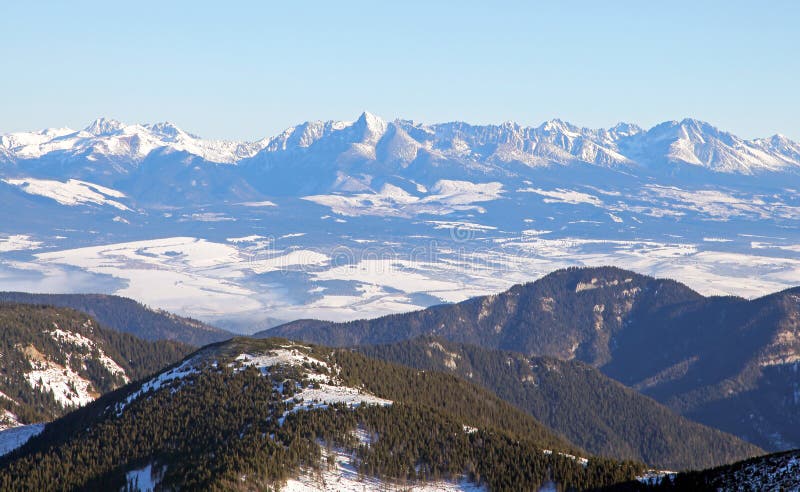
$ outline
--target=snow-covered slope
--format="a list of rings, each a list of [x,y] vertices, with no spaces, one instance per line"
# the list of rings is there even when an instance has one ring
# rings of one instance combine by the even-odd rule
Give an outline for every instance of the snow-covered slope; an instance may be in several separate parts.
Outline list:
[[[109,376],[119,380],[122,384],[129,382],[129,378],[123,368],[105,353],[102,346],[80,333],[62,329],[57,322],[53,322],[53,329],[42,331],[41,335],[50,338],[59,351],[55,353],[46,353],[46,347],[52,343],[48,340],[46,345],[37,346],[33,343],[25,346],[23,352],[31,369],[22,375],[32,390],[51,395],[62,408],[68,408],[82,406],[95,399],[99,394],[87,370],[87,364],[98,364]],[[87,320],[84,329],[91,330],[91,320]]]
[[[655,162],[662,156],[671,163],[679,163],[706,168],[716,172],[751,175],[766,171],[796,170],[798,163],[797,144],[777,135],[769,139],[745,140],[715,127],[708,123],[692,119],[685,119],[679,122],[671,121],[657,125],[645,133],[620,140],[622,151],[642,163]]]
[[[0,355],[3,362],[4,376],[0,381],[0,429],[11,428],[51,420],[89,403],[99,396],[145,375],[186,353],[186,348],[175,352],[171,346],[147,342],[103,328],[87,315],[74,310],[37,304],[21,304],[2,302],[0,306]]]
[[[22,446],[31,438],[41,433],[44,428],[44,424],[32,424],[4,429],[0,430],[0,457]]]
[[[288,415],[296,412],[323,409],[336,405],[354,408],[363,405],[389,406],[393,401],[377,397],[362,389],[347,386],[338,376],[341,370],[337,365],[314,357],[311,347],[288,342],[265,350],[253,350],[253,347],[242,348],[242,352],[237,355],[229,350],[210,347],[199,352],[179,365],[160,374],[145,382],[114,407],[117,417],[121,417],[126,408],[140,398],[144,398],[163,388],[169,388],[173,394],[181,390],[189,378],[198,377],[205,371],[220,370],[221,365],[232,368],[234,372],[240,372],[247,368],[256,368],[265,377],[272,378],[275,395],[286,395],[282,400],[288,407],[277,420],[281,426]],[[318,490],[340,491],[405,490],[454,492],[459,491],[480,492],[488,489],[470,482],[465,478],[460,481],[425,482],[400,486],[374,477],[363,476],[353,464],[357,461],[356,453],[320,444],[321,456],[328,465],[321,470],[303,470],[298,477],[290,479],[279,489],[296,492]],[[127,477],[129,485],[159,483],[160,468],[151,466],[130,472]],[[370,442],[370,437],[356,434],[357,438],[367,446]],[[286,380],[281,377],[283,373],[290,374],[290,379]],[[300,380],[311,382],[304,387]]]
[[[284,403],[291,404],[291,408],[284,413],[282,418],[293,412],[326,408],[330,405],[341,404],[351,407],[362,405],[391,405],[392,401],[377,397],[360,389],[347,386],[338,378],[339,368],[331,365],[310,355],[310,347],[299,345],[287,344],[264,352],[254,353],[241,353],[233,357],[225,357],[232,360],[226,365],[236,372],[249,367],[257,368],[263,375],[268,376],[274,369],[288,367],[300,371],[302,377],[315,382],[313,386],[298,386],[288,393],[283,382],[277,382],[274,387],[276,392],[291,395],[285,399]],[[157,391],[163,387],[178,388],[183,380],[191,376],[200,374],[203,370],[209,370],[209,365],[214,368],[218,366],[216,350],[212,348],[201,352],[176,367],[163,372],[143,383],[140,388],[130,393],[123,402],[114,407],[119,416],[128,405],[152,391]]]
[[[28,178],[22,179],[2,179],[3,182],[17,187],[26,193],[45,197],[53,200],[62,205],[72,206],[89,204],[100,205],[107,205],[122,211],[130,211],[131,209],[114,199],[125,198],[125,194],[113,189],[87,182],[74,179],[70,179],[65,182],[51,180]]]

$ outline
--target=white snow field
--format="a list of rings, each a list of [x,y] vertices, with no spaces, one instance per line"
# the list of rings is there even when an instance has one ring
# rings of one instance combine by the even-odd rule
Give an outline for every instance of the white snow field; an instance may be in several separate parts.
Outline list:
[[[120,280],[120,286],[111,292],[136,299],[148,305],[212,321],[216,319],[255,316],[268,311],[271,317],[286,320],[309,317],[336,320],[347,320],[419,309],[436,302],[458,302],[474,296],[496,293],[517,283],[530,282],[554,270],[570,266],[594,266],[613,265],[656,276],[674,278],[707,295],[761,296],[800,283],[800,259],[794,251],[756,241],[747,253],[723,250],[727,242],[715,241],[686,242],[677,238],[670,242],[591,239],[558,237],[546,230],[523,231],[521,235],[510,235],[478,224],[460,222],[447,224],[458,229],[453,235],[468,234],[468,242],[453,245],[421,244],[426,253],[419,258],[408,257],[416,246],[412,243],[351,242],[346,261],[336,261],[343,248],[335,246],[312,248],[292,242],[304,237],[292,237],[280,240],[281,248],[239,241],[215,242],[197,237],[177,237],[39,253],[32,262],[14,264],[59,278],[58,270],[67,267]],[[273,274],[265,287],[256,279],[265,274]],[[296,285],[302,285],[302,294],[286,295]],[[443,227],[438,221],[431,224],[432,228]],[[773,253],[784,250],[787,255]]]

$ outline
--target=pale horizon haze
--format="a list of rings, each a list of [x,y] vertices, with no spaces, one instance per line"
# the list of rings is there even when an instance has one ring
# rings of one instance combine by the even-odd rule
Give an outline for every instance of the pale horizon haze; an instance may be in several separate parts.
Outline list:
[[[305,3],[233,2],[211,6],[204,3],[143,1],[132,5],[101,2],[8,2],[0,7],[0,40],[4,46],[3,109],[0,113],[0,133],[66,126],[79,129],[101,115],[130,123],[168,121],[205,138],[253,140],[277,134],[286,127],[308,120],[353,120],[365,109],[386,119],[404,118],[429,123],[458,120],[478,124],[512,121],[534,126],[554,117],[591,128],[608,127],[623,120],[648,128],[659,122],[687,117],[698,118],[747,139],[780,133],[800,141],[800,98],[796,87],[800,74],[799,2],[779,1],[763,4],[751,2],[573,2],[568,5],[531,2],[409,2],[386,4],[379,2]]]

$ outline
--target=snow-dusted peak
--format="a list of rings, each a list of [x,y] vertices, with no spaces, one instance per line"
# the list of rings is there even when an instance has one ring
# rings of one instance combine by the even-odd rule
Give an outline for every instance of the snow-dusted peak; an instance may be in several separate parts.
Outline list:
[[[278,135],[263,141],[263,151],[267,153],[290,150],[296,148],[308,148],[325,137],[340,131],[353,125],[353,122],[335,121],[325,121],[317,120],[315,121],[308,121],[292,127],[288,128]]]
[[[668,140],[682,139],[700,142],[704,142],[712,137],[723,137],[727,139],[733,135],[721,131],[717,128],[709,123],[699,120],[691,118],[685,118],[680,121],[673,120],[665,122],[655,126],[647,132],[651,138],[655,137],[659,139],[670,139]]]
[[[618,137],[627,137],[639,134],[645,131],[638,125],[626,122],[619,122],[608,130],[608,132],[615,135]]]
[[[766,149],[781,153],[785,156],[800,162],[800,144],[791,140],[782,134],[778,134],[766,139],[759,139],[753,142],[759,146]]]
[[[561,134],[573,136],[577,136],[581,133],[579,128],[571,124],[559,119],[553,119],[543,123],[538,129],[545,133],[557,134]]]
[[[95,120],[86,127],[85,127],[83,131],[92,135],[99,136],[104,136],[113,134],[122,131],[126,125],[118,120],[101,117]]]
[[[171,122],[159,122],[161,123],[149,124],[143,126],[154,134],[163,137],[171,139],[177,139],[182,137],[184,138],[199,139],[199,137],[187,133]]]
[[[364,111],[353,124],[352,128],[362,132],[364,140],[375,144],[386,131],[388,127],[388,123],[381,118],[371,113]]]
[[[65,127],[59,128],[48,128],[40,131],[24,132],[13,132],[0,136],[0,146],[9,150],[13,155],[19,151],[29,147],[36,146],[71,135],[76,134],[75,130]]]
[[[370,128],[385,128],[387,124],[385,120],[374,114],[365,110],[358,118],[355,123],[365,125]]]

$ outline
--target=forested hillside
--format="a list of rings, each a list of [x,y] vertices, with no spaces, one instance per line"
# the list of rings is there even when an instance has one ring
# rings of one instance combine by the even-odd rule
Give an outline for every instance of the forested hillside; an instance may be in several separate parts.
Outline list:
[[[90,401],[104,393],[149,375],[182,358],[191,350],[190,346],[170,341],[147,342],[128,334],[104,328],[95,320],[82,313],[67,308],[7,303],[0,305],[0,408],[5,427],[50,420]]]
[[[681,417],[655,401],[605,376],[593,367],[577,361],[563,361],[548,357],[529,357],[515,352],[484,349],[476,346],[455,343],[432,337],[423,337],[393,344],[358,347],[358,351],[372,357],[422,369],[453,373],[487,388],[503,399],[524,410],[546,425],[592,453],[620,459],[630,459],[642,461],[655,468],[677,470],[703,468],[727,463],[762,453],[760,449],[733,436],[704,426]]]
[[[344,456],[361,477],[378,477],[383,483],[410,484],[442,480],[468,480],[495,490],[534,490],[552,479],[563,487],[582,490],[630,480],[644,471],[641,464],[589,457],[535,420],[481,388],[448,374],[420,371],[371,359],[350,351],[297,345],[285,340],[236,339],[205,348],[145,383],[126,386],[47,426],[44,432],[0,461],[0,489],[33,490],[117,489],[132,485],[140,470],[150,470],[159,487],[192,490],[250,490],[281,486],[301,474],[316,473],[339,466],[333,456]]]
[[[704,297],[676,281],[651,278],[620,269],[607,267],[561,269],[535,282],[513,287],[502,294],[475,298],[457,304],[437,306],[422,311],[346,323],[299,321],[262,332],[261,336],[277,336],[336,345],[379,344],[409,339],[421,335],[432,335],[453,341],[520,352],[525,355],[554,357],[563,360],[579,360],[595,366],[605,374],[661,402],[682,415],[733,434],[768,450],[789,449],[800,446],[800,381],[797,370],[800,359],[800,287],[752,300],[733,297]]]

